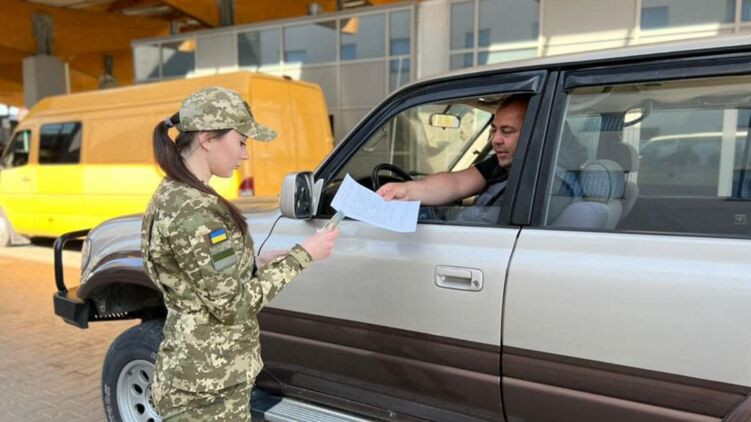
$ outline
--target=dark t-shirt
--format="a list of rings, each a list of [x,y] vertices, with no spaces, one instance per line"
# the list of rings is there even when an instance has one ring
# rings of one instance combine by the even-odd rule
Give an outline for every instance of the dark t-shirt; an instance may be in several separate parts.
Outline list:
[[[474,165],[475,167],[482,175],[486,182],[486,187],[492,184],[506,180],[508,177],[508,170],[501,167],[496,156],[493,155]]]
[[[497,223],[499,216],[501,199],[505,190],[508,171],[500,166],[496,156],[493,155],[476,164],[475,167],[481,174],[485,180],[486,184],[482,191],[478,195],[473,205],[462,209],[455,217],[455,221]]]

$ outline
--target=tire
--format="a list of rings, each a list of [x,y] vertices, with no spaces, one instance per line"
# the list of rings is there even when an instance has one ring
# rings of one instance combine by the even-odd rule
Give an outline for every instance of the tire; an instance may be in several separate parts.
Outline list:
[[[162,329],[164,320],[150,320],[129,329],[120,334],[111,345],[105,357],[102,372],[102,379],[101,383],[103,404],[107,420],[111,422],[131,422],[144,421],[157,422],[161,421],[151,401],[151,384],[157,352],[163,337]]]

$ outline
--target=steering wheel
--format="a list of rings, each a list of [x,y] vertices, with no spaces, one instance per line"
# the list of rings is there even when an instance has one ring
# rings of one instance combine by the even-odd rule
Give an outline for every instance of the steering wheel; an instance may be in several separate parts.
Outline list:
[[[372,171],[371,176],[371,180],[374,191],[377,191],[381,186],[380,178],[379,174],[383,171],[389,171],[402,181],[411,181],[413,180],[412,176],[402,169],[390,163],[380,163],[375,166]]]

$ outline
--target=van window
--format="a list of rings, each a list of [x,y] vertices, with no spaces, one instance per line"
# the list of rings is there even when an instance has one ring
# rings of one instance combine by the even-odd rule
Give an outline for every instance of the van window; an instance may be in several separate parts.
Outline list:
[[[545,226],[664,233],[750,236],[751,232],[751,144],[748,131],[751,115],[747,99],[751,96],[751,78],[744,76],[647,83],[643,84],[576,88],[568,94],[565,118],[558,139],[554,173],[561,169],[576,174],[583,190],[579,204],[562,204],[556,193],[556,175],[550,181],[546,201]],[[571,165],[573,155],[581,158],[580,164]],[[561,218],[555,208],[563,208]]]
[[[17,132],[2,155],[2,168],[7,169],[22,166],[27,164],[29,160],[29,155],[31,143],[31,130],[25,130]]]
[[[50,124],[42,125],[40,133],[40,141],[39,164],[72,164],[80,162],[81,139],[82,139],[81,128],[81,122],[68,122],[66,123]]]

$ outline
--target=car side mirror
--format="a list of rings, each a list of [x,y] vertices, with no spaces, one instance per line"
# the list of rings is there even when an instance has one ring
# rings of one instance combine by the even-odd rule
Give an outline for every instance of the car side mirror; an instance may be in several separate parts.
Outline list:
[[[280,210],[282,215],[289,218],[298,219],[311,219],[316,213],[322,185],[322,179],[315,183],[312,172],[297,172],[288,174],[283,181],[280,196]]]

